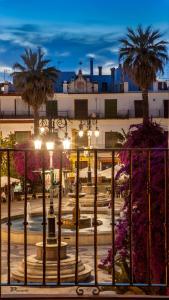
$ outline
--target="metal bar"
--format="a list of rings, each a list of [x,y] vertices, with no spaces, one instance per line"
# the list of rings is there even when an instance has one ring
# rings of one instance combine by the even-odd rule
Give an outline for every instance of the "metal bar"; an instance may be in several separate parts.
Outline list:
[[[134,148],[130,147],[131,148],[105,148],[107,149],[103,148],[96,148],[98,149],[94,148],[90,149],[90,152],[93,153],[96,149],[98,153],[101,152],[106,152],[110,153],[110,151],[121,152],[132,150],[137,151],[149,151],[147,150],[151,151],[152,149],[152,148],[137,148],[139,147]],[[154,150],[158,150],[163,151],[169,149],[167,148],[153,148],[153,151]],[[69,149],[65,150],[69,153],[71,152],[75,152],[78,150],[71,148],[73,149]],[[78,148],[79,151],[84,152],[84,148]]]
[[[76,227],[76,252],[75,256],[76,261],[75,270],[75,283],[77,286],[78,282],[78,268],[79,252],[79,162],[80,154],[78,149],[77,151],[77,162],[76,179],[76,202],[75,206],[76,218],[75,217],[76,221],[75,223]]]
[[[60,163],[59,180],[59,195],[58,212],[58,243],[58,254],[57,271],[58,285],[60,285],[60,264],[61,254],[60,256],[61,250],[61,230],[62,222],[61,218],[62,212],[62,162],[63,159],[62,154],[62,150],[60,153]]]
[[[147,157],[147,184],[148,202],[148,246],[147,244],[148,248],[148,283],[151,284],[151,160],[150,162],[151,158],[150,150],[148,150]]]
[[[169,219],[168,221],[169,215],[169,174],[168,157],[168,151],[167,149],[164,153],[165,172],[165,248],[166,266],[166,282],[165,282],[168,287],[169,285]]]
[[[150,284],[150,285],[146,283],[133,283],[132,288],[133,286],[140,287],[166,287],[166,284]],[[27,286],[31,287],[56,287],[56,283],[51,283],[53,282],[48,283],[47,282],[45,286],[42,285],[44,284],[37,282],[39,283],[28,283]],[[79,286],[80,287],[95,287],[95,283],[94,282],[89,283],[81,282]],[[60,287],[73,287],[75,286],[74,282],[70,283],[71,282],[67,283],[66,282],[60,284]],[[129,284],[131,283],[125,283],[127,282],[117,283],[119,282],[115,283],[115,286],[128,287],[132,286]],[[109,282],[99,282],[99,287],[102,286],[112,286],[112,282],[111,281]],[[25,285],[22,283],[12,282],[12,280],[10,286],[17,286],[22,287]],[[9,286],[7,283],[2,283],[3,288],[4,287]]]
[[[98,283],[98,279],[97,264],[97,150],[95,150],[94,153],[94,267],[95,281],[95,285],[99,284]]]
[[[115,283],[115,234],[114,230],[115,224],[115,176],[114,172],[115,160],[115,153],[116,152],[112,151],[112,174],[111,191],[111,205],[112,223],[112,285],[116,284]]]
[[[25,156],[24,173],[24,204],[24,284],[27,285],[27,224],[28,226],[27,217],[27,151],[24,152]]]
[[[94,148],[90,149],[90,151],[91,153],[95,151],[96,149],[98,153],[101,152],[106,152],[110,153],[110,151],[121,152],[132,150],[137,151],[149,151],[147,150],[151,151],[152,149],[152,148],[110,148],[104,149],[106,148],[101,148],[97,149]],[[168,150],[168,148],[154,148],[153,147],[153,151],[156,150],[161,151]],[[68,153],[72,152],[76,152],[77,150],[77,149],[67,149],[66,152]],[[5,148],[1,149],[0,147],[0,152],[7,151],[8,149],[9,148]],[[84,148],[79,148],[78,150],[80,150],[78,151],[84,152]],[[22,149],[16,149],[13,151],[18,152],[22,151],[20,150]],[[29,148],[25,150],[30,150],[30,151],[33,149]]]
[[[0,153],[0,300],[2,295],[2,290],[1,286],[2,282],[2,275],[1,277],[2,269],[1,271],[2,267],[2,245],[1,241],[2,243],[1,230],[1,219],[2,215],[1,217],[2,213],[1,202],[2,201],[1,196],[1,174],[2,176],[1,172],[2,158],[2,153],[4,152]]]
[[[7,166],[8,182],[8,238],[7,255],[7,261],[8,269],[7,273],[8,271],[7,280],[7,281],[10,286],[10,249],[11,243],[10,245],[11,231],[11,227],[10,229],[11,225],[11,198],[10,181],[10,153],[8,148],[7,153]]]
[[[43,229],[43,285],[46,285],[46,203],[45,186],[45,160],[44,158],[45,154],[44,150],[39,154],[41,154],[42,162],[42,197],[42,207],[43,219],[42,223]]]
[[[129,239],[130,255],[130,284],[133,284],[133,265],[132,248],[132,178],[133,174],[132,157],[132,152],[130,149],[129,153],[130,167],[129,185],[129,193],[130,191],[129,196]]]

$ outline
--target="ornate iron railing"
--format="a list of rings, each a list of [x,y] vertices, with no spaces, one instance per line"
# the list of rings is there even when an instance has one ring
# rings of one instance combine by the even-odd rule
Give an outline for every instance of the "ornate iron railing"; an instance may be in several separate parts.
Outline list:
[[[47,282],[46,278],[47,266],[47,247],[47,237],[49,229],[47,231],[47,212],[46,214],[47,202],[45,184],[45,176],[46,170],[45,159],[47,151],[45,150],[38,151],[38,154],[41,158],[41,191],[42,199],[41,203],[42,209],[42,229],[43,233],[42,238],[43,242],[42,257],[42,280],[39,282],[34,282],[28,279],[28,194],[28,188],[27,184],[29,180],[28,172],[30,171],[30,157],[34,155],[35,150],[29,149],[0,149],[0,178],[2,174],[2,164],[4,158],[7,165],[6,171],[7,175],[6,189],[7,195],[7,213],[6,217],[7,233],[7,278],[4,282],[2,278],[2,247],[4,242],[2,235],[3,220],[2,215],[2,204],[0,204],[0,214],[1,218],[0,227],[0,288],[6,286],[11,286],[58,287],[76,286],[76,291],[79,296],[84,294],[83,288],[88,287],[93,288],[93,295],[99,295],[101,287],[157,287],[162,289],[169,287],[169,259],[168,255],[169,245],[169,222],[168,218],[169,210],[169,172],[168,149],[94,149],[86,150],[91,152],[94,173],[93,178],[93,229],[94,250],[93,261],[93,269],[92,273],[93,279],[91,282],[84,282],[79,279],[79,240],[80,234],[79,229],[80,221],[79,217],[80,197],[80,170],[79,166],[81,157],[83,154],[83,149],[74,150],[62,151],[57,151],[59,163],[59,188],[57,212],[58,217],[57,224],[57,239],[58,243],[57,252],[56,282]],[[133,209],[133,173],[133,158],[136,152],[142,153],[146,159],[146,174],[147,188],[145,192],[147,199],[147,216],[146,227],[148,239],[146,252],[148,257],[147,276],[144,282],[137,282],[134,277],[134,270],[133,259],[134,255],[133,250],[133,231],[135,224],[133,220],[133,214],[135,207]],[[111,210],[111,235],[112,243],[111,280],[108,282],[100,282],[98,274],[98,228],[97,224],[98,216],[98,189],[99,185],[98,180],[98,164],[99,158],[102,153],[106,153],[112,159],[110,204]],[[115,241],[116,237],[115,195],[116,187],[115,165],[116,159],[116,153],[128,153],[129,166],[128,175],[128,248],[129,257],[128,259],[129,279],[125,282],[118,282],[116,276],[116,245]],[[69,282],[63,282],[61,275],[61,256],[62,230],[63,222],[62,218],[63,192],[63,171],[65,167],[62,159],[67,155],[69,156],[73,153],[76,157],[77,162],[76,167],[76,181],[74,194],[75,198],[75,217],[73,225],[75,229],[74,238],[75,236],[75,260],[74,279]],[[12,276],[11,255],[11,245],[12,223],[13,219],[11,206],[12,202],[11,182],[13,162],[13,157],[18,151],[22,153],[23,165],[23,173],[22,171],[24,200],[20,204],[23,208],[23,237],[24,241],[23,246],[24,251],[23,268],[24,272],[23,277],[23,282],[14,281]],[[152,275],[152,228],[154,220],[152,216],[153,209],[152,204],[153,195],[152,194],[152,157],[158,160],[158,153],[162,153],[163,160],[162,170],[164,174],[165,181],[163,186],[164,190],[163,204],[164,210],[163,220],[161,224],[163,233],[164,241],[163,254],[165,258],[164,277],[164,282],[154,282]],[[0,182],[0,191],[1,197],[3,188]],[[154,155],[155,151],[157,155]]]

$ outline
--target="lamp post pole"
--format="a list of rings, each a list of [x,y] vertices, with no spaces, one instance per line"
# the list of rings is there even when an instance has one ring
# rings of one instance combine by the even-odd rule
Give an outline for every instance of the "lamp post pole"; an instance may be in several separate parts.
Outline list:
[[[81,121],[79,127],[79,137],[82,138],[84,134],[83,127],[85,125],[87,125],[88,144],[89,151],[88,149],[87,153],[88,157],[88,162],[87,179],[87,184],[88,186],[92,186],[92,180],[91,163],[91,155],[90,151],[92,147],[91,146],[91,138],[93,133],[92,130],[92,126],[94,123],[96,127],[94,133],[95,137],[98,138],[100,133],[99,134],[99,129],[97,125],[97,118],[92,118],[90,117],[87,121],[87,123],[82,120]]]
[[[56,218],[54,210],[54,205],[53,201],[54,197],[54,188],[53,183],[54,179],[53,160],[53,153],[55,145],[54,138],[52,137],[56,135],[55,129],[61,129],[66,128],[65,136],[63,142],[63,147],[65,150],[70,149],[71,142],[67,132],[68,122],[66,118],[57,118],[59,119],[52,118],[46,119],[41,118],[43,119],[39,119],[39,130],[40,134],[39,139],[37,136],[34,141],[34,145],[36,150],[40,150],[42,146],[43,143],[44,145],[44,141],[42,138],[44,134],[45,137],[46,129],[47,129],[49,141],[46,142],[46,147],[49,152],[50,166],[50,204],[48,212],[47,221],[48,230],[47,239],[47,243],[50,244],[55,244],[57,243],[56,230]]]
[[[92,179],[91,164],[91,158],[90,154],[91,144],[91,138],[92,137],[88,136],[89,151],[88,152],[88,165],[87,180],[87,184],[88,186],[92,186]]]
[[[56,218],[54,210],[53,195],[54,197],[53,182],[54,177],[53,166],[53,151],[50,150],[49,152],[50,160],[50,206],[49,208],[47,220],[48,220],[48,232],[47,243],[50,244],[55,244],[57,243],[56,232]]]

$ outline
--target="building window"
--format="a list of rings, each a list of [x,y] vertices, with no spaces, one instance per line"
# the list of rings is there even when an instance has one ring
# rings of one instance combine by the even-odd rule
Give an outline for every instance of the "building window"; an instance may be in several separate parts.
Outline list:
[[[135,117],[138,118],[142,118],[143,116],[143,101],[141,100],[135,100],[134,103],[135,113]]]
[[[47,101],[46,106],[46,116],[49,117],[57,117],[58,115],[58,107],[56,99],[55,101]]]
[[[75,103],[75,118],[80,119],[87,119],[88,117],[88,100],[75,100],[74,105]]]
[[[116,148],[118,144],[119,140],[119,133],[117,132],[110,131],[112,132],[105,132],[105,148]]]
[[[117,99],[106,99],[105,102],[105,118],[111,119],[112,118],[117,118]]]
[[[164,100],[164,118],[169,118],[169,100]]]
[[[20,144],[25,143],[25,141],[26,141],[30,140],[31,136],[31,132],[29,131],[15,131],[15,138],[16,142]]]

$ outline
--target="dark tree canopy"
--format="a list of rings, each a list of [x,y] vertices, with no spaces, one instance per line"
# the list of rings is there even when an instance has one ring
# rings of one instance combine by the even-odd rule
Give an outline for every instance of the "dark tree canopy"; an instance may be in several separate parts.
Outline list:
[[[152,83],[156,80],[156,76],[158,72],[163,73],[165,64],[168,60],[167,49],[167,42],[162,39],[162,34],[159,30],[155,30],[150,26],[144,28],[140,25],[134,30],[131,28],[127,28],[127,32],[124,38],[120,39],[121,47],[119,51],[119,55],[120,59],[123,63],[123,67],[125,72],[127,73],[143,92],[143,113],[144,118],[148,118],[148,90]]]
[[[54,84],[57,78],[58,72],[54,67],[50,67],[46,66],[50,63],[50,60],[44,59],[44,54],[39,47],[37,51],[33,51],[30,49],[25,49],[25,53],[21,55],[23,61],[23,65],[19,63],[15,63],[13,68],[17,70],[13,73],[14,83],[17,90],[21,92],[22,98],[25,102],[33,108],[35,121],[35,135],[37,132],[38,128],[38,122],[37,124],[38,116],[38,111],[42,104],[46,103],[49,98],[53,97],[54,91]]]

